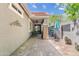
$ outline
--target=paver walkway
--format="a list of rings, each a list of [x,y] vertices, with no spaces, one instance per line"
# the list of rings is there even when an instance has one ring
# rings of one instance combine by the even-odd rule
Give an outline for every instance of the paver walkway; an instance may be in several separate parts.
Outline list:
[[[79,51],[76,50],[74,46],[75,45],[69,45],[65,44],[64,40],[62,38],[61,40],[57,42],[54,40],[49,40],[49,41],[61,54],[65,56],[79,56]],[[51,37],[50,39],[52,39]]]
[[[43,40],[39,38],[35,38],[37,37],[29,39],[23,44],[23,45],[14,52],[11,56],[60,56],[61,54],[52,46],[54,45],[50,45],[52,44],[47,40]]]

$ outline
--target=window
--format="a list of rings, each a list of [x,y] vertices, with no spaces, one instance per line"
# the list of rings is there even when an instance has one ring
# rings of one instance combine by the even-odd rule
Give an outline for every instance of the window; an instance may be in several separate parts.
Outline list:
[[[22,13],[13,3],[12,6],[18,13],[22,15]]]
[[[17,9],[12,3],[12,7],[17,11]]]
[[[69,31],[70,33],[70,24],[66,24],[68,25],[63,25],[63,31]]]
[[[12,3],[11,5],[10,3],[10,8],[21,16],[23,17],[23,14],[21,10],[17,7],[16,6],[16,5]]]
[[[18,8],[17,10],[21,15],[22,13]]]

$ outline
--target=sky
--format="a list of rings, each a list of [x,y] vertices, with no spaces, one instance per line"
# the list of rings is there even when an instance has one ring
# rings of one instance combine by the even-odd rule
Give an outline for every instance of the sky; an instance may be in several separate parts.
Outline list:
[[[57,15],[64,14],[64,7],[59,5],[59,3],[28,3],[27,7],[28,7],[31,12],[46,12],[50,15],[55,15],[53,14]]]

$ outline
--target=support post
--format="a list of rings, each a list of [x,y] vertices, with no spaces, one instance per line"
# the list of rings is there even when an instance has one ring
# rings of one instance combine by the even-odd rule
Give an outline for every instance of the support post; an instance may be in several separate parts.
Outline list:
[[[48,20],[50,19],[46,18],[48,19],[44,19],[43,28],[43,39],[48,39]]]
[[[43,39],[48,39],[48,25],[43,25]]]

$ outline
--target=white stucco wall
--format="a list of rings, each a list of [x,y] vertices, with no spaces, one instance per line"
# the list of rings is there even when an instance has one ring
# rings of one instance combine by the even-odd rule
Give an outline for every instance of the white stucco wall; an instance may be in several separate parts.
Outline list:
[[[30,35],[30,30],[29,32],[30,28],[29,30],[30,22],[28,19],[29,19],[23,12],[24,17],[23,18],[21,17],[16,13],[9,8],[9,4],[4,3],[6,4],[4,4],[0,3],[0,55],[9,55],[19,47],[24,41],[28,39]],[[20,24],[22,26],[13,25],[9,25],[12,23],[16,21],[17,20]]]
[[[73,24],[71,22],[71,29],[70,27],[71,31],[70,32],[66,31],[62,32],[64,33],[64,38],[66,36],[72,40],[73,46],[75,43],[75,42],[79,44],[79,36],[77,34],[76,36],[77,28],[75,27],[73,31],[72,29],[73,25],[72,27]]]

